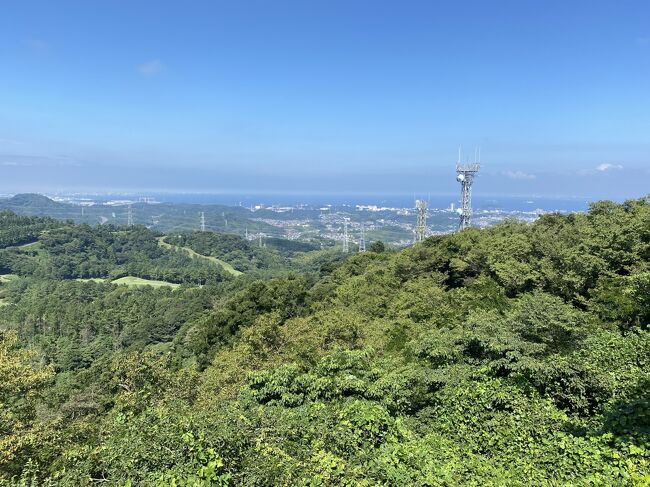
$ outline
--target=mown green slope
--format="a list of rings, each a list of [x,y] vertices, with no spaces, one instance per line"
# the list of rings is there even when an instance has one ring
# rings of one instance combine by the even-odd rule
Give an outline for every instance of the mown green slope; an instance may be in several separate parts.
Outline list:
[[[223,268],[227,272],[234,276],[238,276],[242,274],[242,272],[237,270],[230,264],[222,260],[212,256],[206,256],[198,253],[192,249],[188,247],[180,247],[170,244],[165,241],[165,236],[158,238],[158,242],[161,247],[177,251],[178,250],[185,252],[191,257],[201,260],[201,259],[209,261],[217,264]]]
[[[10,305],[0,307],[0,323],[16,332],[3,333],[0,351],[9,367],[0,368],[0,384],[9,377],[21,378],[0,389],[4,427],[0,437],[0,479],[16,476],[57,485],[420,485],[646,485],[650,477],[650,203],[645,199],[621,204],[599,202],[586,214],[545,216],[531,226],[509,221],[490,229],[433,238],[400,253],[370,252],[353,256],[342,263],[323,263],[318,273],[179,291],[114,289],[104,284],[66,284],[78,288],[49,290],[46,285],[16,281],[5,284]],[[64,355],[53,342],[57,325],[71,344]],[[14,343],[14,333],[33,346],[33,357]],[[183,315],[167,320],[167,311],[192,304]],[[102,328],[94,331],[85,316],[101,317]],[[140,300],[151,307],[128,320]],[[51,305],[30,312],[47,295]],[[114,323],[129,321],[127,336]],[[39,355],[45,366],[27,368]],[[75,296],[76,305],[64,304],[68,295]],[[84,363],[73,360],[83,351]],[[156,308],[158,316],[145,319]],[[21,305],[20,295],[31,296]]]

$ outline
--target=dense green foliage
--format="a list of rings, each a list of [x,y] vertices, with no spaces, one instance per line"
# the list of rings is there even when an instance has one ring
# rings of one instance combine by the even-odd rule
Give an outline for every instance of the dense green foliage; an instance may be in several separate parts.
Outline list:
[[[274,237],[269,237],[264,240],[264,244],[269,247],[277,250],[282,253],[305,252],[315,251],[321,247],[313,243],[311,243]]]
[[[24,279],[11,282],[3,290],[3,297],[13,304],[1,310],[2,320],[22,338],[38,348],[47,362],[54,365],[57,371],[72,371],[90,366],[95,360],[118,349],[140,350],[147,345],[171,341],[182,326],[211,307],[217,288],[183,288],[173,291],[169,288],[155,288],[148,286],[134,289],[105,283]]]
[[[192,232],[171,235],[164,238],[164,242],[177,248],[185,248],[204,256],[213,257],[232,266],[236,270],[258,278],[277,277],[292,272],[316,272],[320,269],[344,258],[340,251],[330,248],[322,251],[319,246],[309,243],[277,238],[264,238],[262,248],[257,241],[250,241],[233,234],[224,234],[209,232]]]
[[[400,253],[386,252],[380,245],[344,260],[311,260],[310,272],[262,280],[243,276],[218,286],[155,290],[120,288],[113,285],[24,278],[2,285],[0,358],[0,410],[0,483],[46,485],[499,485],[647,485],[650,475],[650,202],[646,199],[617,204],[601,201],[585,214],[543,216],[531,226],[512,221],[484,230],[471,229],[452,235],[433,237]],[[179,242],[201,253],[224,257],[228,239],[196,235]],[[46,251],[66,246],[65,237],[50,243],[41,240]],[[86,228],[64,230],[70,239]],[[233,241],[233,250],[253,259]]]
[[[8,211],[2,211],[0,214],[0,248],[29,244],[38,240],[39,236],[46,230],[58,227],[63,224],[49,218],[22,217]]]

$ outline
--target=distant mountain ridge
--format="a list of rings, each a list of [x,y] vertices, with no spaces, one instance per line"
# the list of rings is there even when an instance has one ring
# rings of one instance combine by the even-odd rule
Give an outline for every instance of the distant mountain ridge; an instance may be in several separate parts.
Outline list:
[[[134,224],[143,225],[164,233],[171,231],[178,232],[199,230],[199,214],[204,211],[207,229],[215,232],[245,235],[247,231],[256,234],[261,233],[267,237],[285,238],[284,231],[264,221],[256,221],[250,218],[252,214],[247,208],[219,205],[200,205],[185,203],[162,203],[153,205],[142,202],[135,202],[130,205],[128,201],[117,204],[94,202],[90,204],[79,204],[56,201],[44,195],[36,193],[21,193],[8,198],[0,198],[0,210],[9,210],[24,216],[42,216],[92,225],[108,223],[119,225],[128,225],[128,206],[132,206],[131,212]],[[269,216],[278,217],[274,212]]]
[[[29,207],[37,208],[52,207],[59,207],[61,204],[43,195],[35,193],[20,193],[22,194],[17,194],[10,198],[0,199],[0,207],[9,209],[18,207],[22,208]]]

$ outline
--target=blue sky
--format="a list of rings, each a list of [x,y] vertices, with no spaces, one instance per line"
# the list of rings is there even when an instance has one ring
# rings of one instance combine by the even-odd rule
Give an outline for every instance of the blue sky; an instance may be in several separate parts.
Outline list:
[[[650,0],[641,1],[377,1],[97,1],[37,1],[4,2],[0,13],[0,175],[0,191],[96,189],[364,192],[448,192],[456,190],[453,170],[459,143],[473,158],[474,146],[482,146],[483,171],[476,192],[625,198],[650,193]]]

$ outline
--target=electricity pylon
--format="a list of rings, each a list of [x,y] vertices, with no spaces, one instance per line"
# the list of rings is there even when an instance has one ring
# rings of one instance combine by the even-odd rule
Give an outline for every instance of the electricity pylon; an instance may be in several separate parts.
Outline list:
[[[423,200],[416,200],[417,217],[416,232],[416,242],[422,242],[426,237],[427,229],[426,224],[427,206],[427,202]]]

